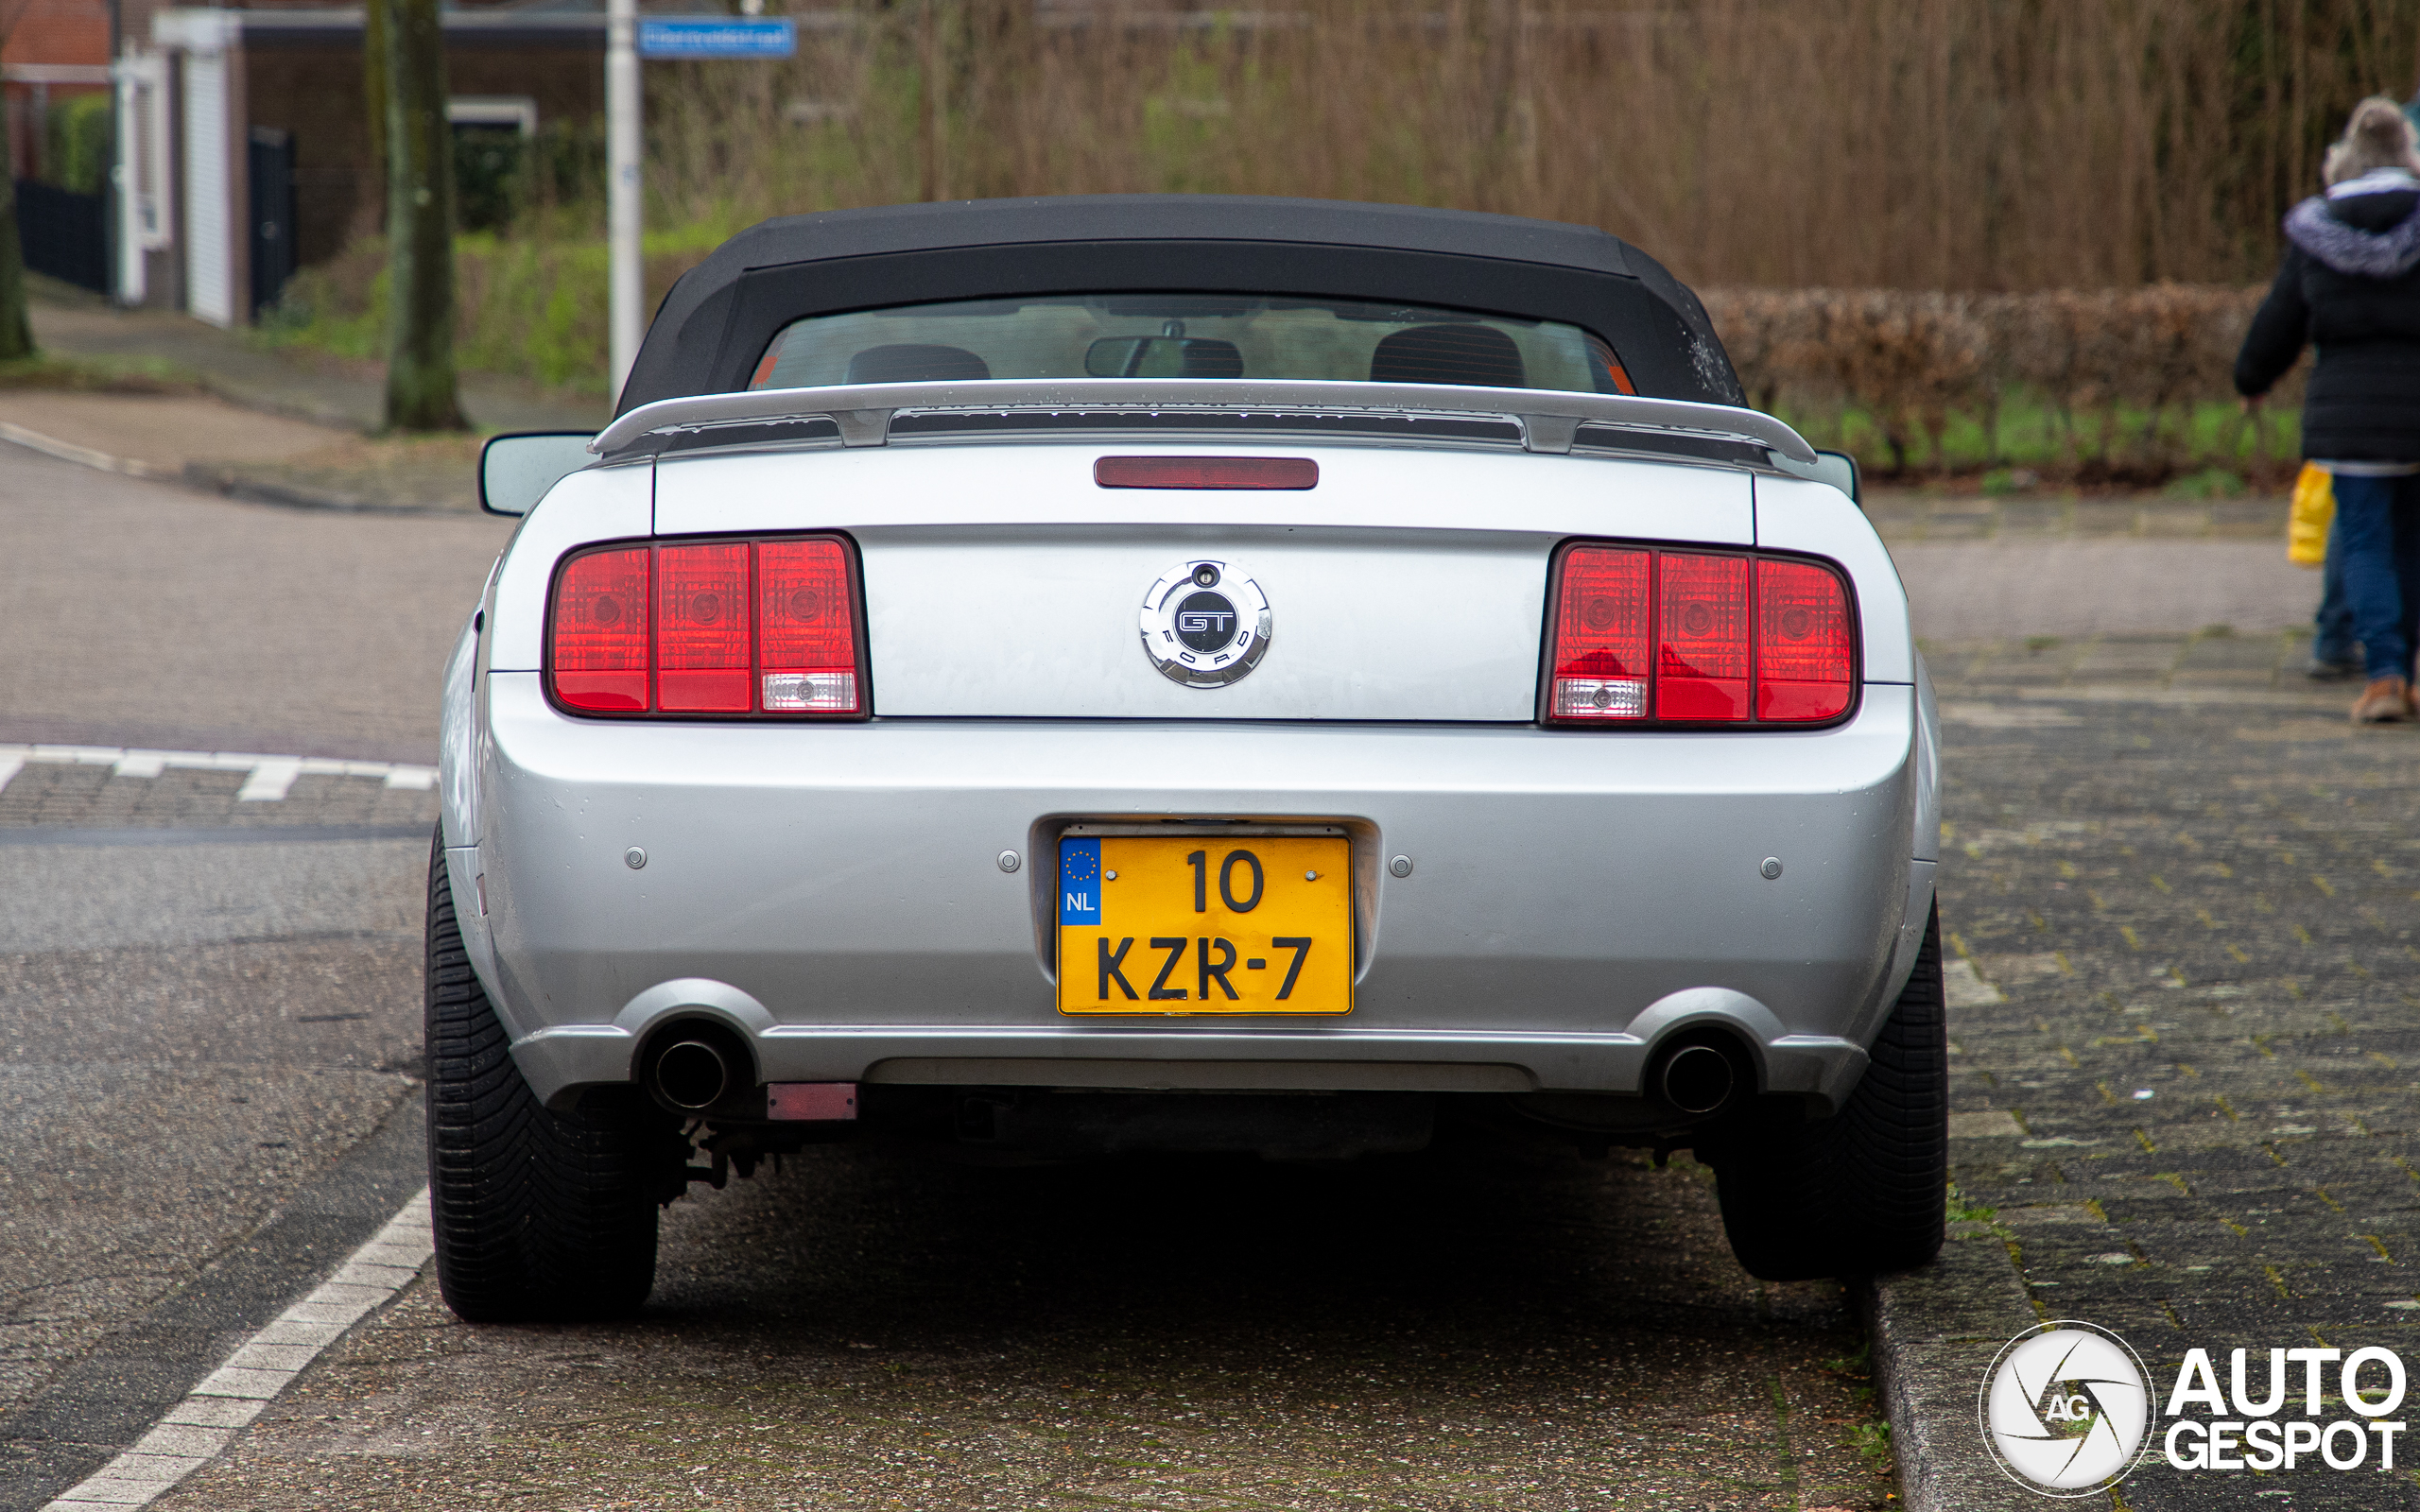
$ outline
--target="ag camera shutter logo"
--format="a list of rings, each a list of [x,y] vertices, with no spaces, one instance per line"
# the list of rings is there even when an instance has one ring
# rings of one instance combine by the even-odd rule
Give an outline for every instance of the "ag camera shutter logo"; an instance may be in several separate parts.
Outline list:
[[[2001,1469],[2019,1484],[2047,1497],[2078,1498],[2105,1490],[2131,1474],[2148,1447],[2152,1410],[2146,1371],[2138,1356],[2115,1332],[2073,1319],[2041,1323],[2005,1345],[1986,1375],[1978,1403],[1982,1436]]]

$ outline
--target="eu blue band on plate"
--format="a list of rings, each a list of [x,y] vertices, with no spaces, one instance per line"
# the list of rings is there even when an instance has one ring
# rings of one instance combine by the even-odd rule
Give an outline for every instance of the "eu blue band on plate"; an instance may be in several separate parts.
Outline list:
[[[1062,925],[1098,925],[1100,921],[1100,842],[1097,839],[1063,839],[1061,843],[1059,881]]]

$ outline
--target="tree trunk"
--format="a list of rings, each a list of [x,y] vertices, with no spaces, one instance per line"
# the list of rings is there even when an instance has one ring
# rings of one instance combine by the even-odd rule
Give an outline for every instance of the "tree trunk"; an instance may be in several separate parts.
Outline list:
[[[386,7],[389,308],[385,423],[391,430],[427,431],[465,429],[458,399],[453,343],[456,314],[453,253],[455,197],[451,128],[446,117],[447,81],[438,0],[372,0]]]
[[[13,171],[8,164],[0,164],[0,362],[26,358],[37,353],[27,316],[26,288],[14,191]]]

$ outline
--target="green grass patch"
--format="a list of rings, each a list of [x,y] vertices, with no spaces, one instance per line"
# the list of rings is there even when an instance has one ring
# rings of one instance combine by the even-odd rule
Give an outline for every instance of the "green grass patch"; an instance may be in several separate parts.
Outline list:
[[[473,232],[456,238],[458,323],[456,358],[459,369],[519,377],[536,385],[591,395],[606,393],[609,354],[609,250],[603,237]],[[274,309],[264,313],[255,338],[271,347],[304,349],[349,358],[374,359],[384,355],[389,319],[389,289],[383,239],[362,239],[331,262],[296,274]],[[701,222],[646,235],[647,301],[650,310],[674,281],[737,229],[720,222]]]
[[[2010,493],[2034,487],[2044,477],[2179,487],[2181,498],[2229,498],[2245,490],[2248,476],[2269,480],[2290,473],[2300,462],[2299,416],[2290,410],[2248,418],[2235,404],[2212,401],[2152,411],[2123,404],[2085,414],[2063,410],[2036,392],[2015,387],[2001,391],[1991,413],[1946,410],[1934,427],[1911,423],[1888,424],[1871,409],[1850,404],[1825,409],[1781,404],[1779,414],[1819,447],[1850,452],[1870,473],[1885,476],[1927,472],[1979,476],[1987,494]]]
[[[87,357],[38,352],[28,357],[0,363],[0,389],[41,390],[123,394],[170,394],[200,392],[202,387],[197,374],[173,363],[154,357]]]
[[[1888,1473],[1892,1463],[1892,1439],[1890,1423],[1877,1420],[1851,1425],[1847,1433],[1847,1442],[1879,1473]]]
[[[2240,496],[2247,490],[2244,479],[2235,472],[2220,467],[2211,467],[2172,479],[2162,491],[2168,497],[2205,502]]]
[[[1968,1202],[1953,1183],[1947,1189],[1945,1215],[1950,1222],[1990,1222],[1996,1218],[1996,1208]]]

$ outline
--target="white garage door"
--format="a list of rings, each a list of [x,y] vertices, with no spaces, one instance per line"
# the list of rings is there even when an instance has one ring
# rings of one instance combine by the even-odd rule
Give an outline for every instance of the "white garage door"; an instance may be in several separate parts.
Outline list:
[[[223,327],[234,324],[236,310],[232,264],[227,72],[223,55],[188,54],[185,60],[183,101],[184,197],[187,309],[196,317]]]

